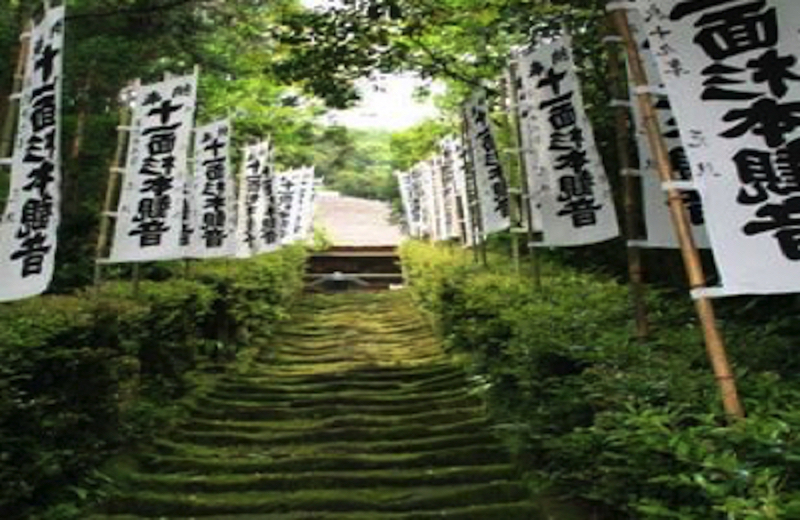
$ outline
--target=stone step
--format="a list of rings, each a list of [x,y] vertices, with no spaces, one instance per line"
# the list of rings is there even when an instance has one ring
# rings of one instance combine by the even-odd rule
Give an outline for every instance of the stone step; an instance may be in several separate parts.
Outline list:
[[[384,512],[415,512],[437,510],[455,505],[460,506],[513,503],[525,499],[528,491],[519,483],[508,481],[497,481],[490,483],[451,485],[446,487],[390,488],[374,487],[350,490],[346,493],[328,489],[268,492],[224,493],[180,495],[152,492],[143,492],[112,498],[106,506],[106,512],[112,514],[136,511],[138,515],[157,516],[183,515],[196,516],[246,514],[260,513],[265,514],[284,513],[288,511],[320,512],[357,511]]]
[[[404,454],[344,454],[307,455],[301,452],[285,454],[281,459],[253,450],[244,450],[237,456],[219,452],[216,459],[195,457],[197,449],[192,449],[190,457],[186,453],[166,454],[141,454],[142,467],[148,472],[177,473],[194,472],[205,475],[273,473],[320,471],[351,471],[380,470],[447,467],[502,464],[507,463],[509,459],[507,451],[499,446],[481,446],[442,450],[431,452]],[[181,447],[176,445],[176,450]]]
[[[160,475],[137,473],[130,474],[125,478],[133,488],[140,491],[150,491],[197,494],[202,493],[225,493],[255,491],[294,491],[306,489],[352,489],[376,487],[400,487],[442,486],[462,484],[487,483],[512,479],[516,477],[514,470],[509,464],[495,465],[402,470],[377,470],[354,472],[317,472],[281,474],[226,475],[214,476],[183,474]]]
[[[455,506],[429,511],[392,513],[373,511],[347,512],[334,512],[312,513],[306,512],[269,514],[219,515],[203,516],[201,520],[439,520],[443,518],[455,520],[545,520],[545,517],[535,505],[527,500],[502,504],[477,505],[464,507]],[[86,520],[153,520],[149,517],[125,515],[94,515]],[[196,517],[177,516],[159,516],[158,520],[200,520]]]

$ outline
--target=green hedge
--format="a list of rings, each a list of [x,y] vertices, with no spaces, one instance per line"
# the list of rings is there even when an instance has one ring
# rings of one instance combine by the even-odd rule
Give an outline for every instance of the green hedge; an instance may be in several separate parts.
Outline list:
[[[747,421],[731,425],[725,420],[690,301],[653,293],[648,301],[654,332],[646,344],[635,342],[626,287],[608,278],[546,263],[543,290],[536,291],[530,277],[513,275],[507,263],[492,257],[493,269],[479,269],[465,252],[412,242],[402,247],[402,261],[413,292],[423,307],[434,314],[448,348],[469,353],[475,378],[481,383],[498,427],[538,483],[551,482],[555,488],[605,506],[613,518],[722,520],[800,518],[800,410],[796,409],[800,385],[782,365],[795,366],[791,339],[733,319],[723,322],[732,357],[737,363],[740,388],[749,415]]]
[[[112,450],[129,442],[149,424],[140,417],[142,409],[162,407],[158,404],[180,396],[187,390],[187,375],[196,365],[199,350],[211,345],[231,350],[237,337],[228,333],[227,326],[243,341],[267,337],[278,322],[286,317],[292,301],[301,289],[304,255],[302,247],[293,247],[248,261],[199,263],[193,266],[185,279],[173,279],[159,282],[142,281],[135,290],[132,282],[112,282],[68,296],[47,296],[0,306],[0,483],[0,511],[3,518],[29,518],[31,507],[49,502],[67,485],[78,481]]]

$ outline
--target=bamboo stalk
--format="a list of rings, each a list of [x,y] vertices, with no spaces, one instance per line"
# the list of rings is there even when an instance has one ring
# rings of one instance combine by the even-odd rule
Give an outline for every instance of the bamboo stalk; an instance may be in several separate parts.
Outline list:
[[[26,68],[26,64],[30,50],[30,40],[32,24],[28,23],[24,32],[20,37],[20,42],[15,71],[13,77],[12,94],[7,104],[7,108],[2,129],[2,133],[0,133],[0,159],[10,159],[13,152],[14,144],[15,126],[18,120],[20,103],[19,96],[22,90]],[[0,200],[4,207],[5,201]]]
[[[627,244],[627,253],[630,294],[634,309],[636,335],[638,342],[644,342],[649,334],[648,314],[645,299],[645,287],[643,279],[643,268],[641,248],[635,245]],[[615,109],[616,143],[619,167],[620,171],[625,172],[631,168],[631,152],[629,144],[629,133],[631,126],[630,114],[628,108],[620,106]],[[622,175],[624,190],[625,224],[625,234],[628,241],[639,238],[639,228],[636,213],[637,186],[633,178],[629,175]],[[612,95],[616,100],[628,99],[627,82],[623,76],[618,49],[614,44],[610,43],[608,69]]]
[[[475,199],[472,203],[471,212],[474,228],[473,239],[482,263],[484,267],[488,267],[488,259],[486,237],[484,231],[479,191],[477,183],[476,172],[474,161],[474,151],[469,134],[469,116],[466,112],[466,110],[462,110],[463,125],[464,131],[464,141],[466,153],[466,158],[467,182],[471,184]]]
[[[510,110],[513,121],[513,134],[515,138],[515,143],[519,158],[521,197],[521,205],[526,226],[526,241],[528,252],[532,262],[534,279],[537,290],[541,290],[542,282],[540,256],[537,250],[532,245],[535,241],[533,221],[533,214],[531,206],[531,189],[527,175],[525,151],[522,146],[522,126],[519,111],[519,92],[517,87],[518,73],[518,63],[513,59],[509,65],[509,91],[511,103]]]
[[[695,307],[701,323],[708,355],[721,393],[724,409],[729,416],[736,418],[744,418],[744,410],[739,399],[735,379],[729,363],[723,338],[717,325],[713,305],[709,298],[702,296],[695,299]],[[680,192],[673,187],[667,190],[671,218],[679,242],[690,288],[697,289],[705,287],[705,275],[698,250],[693,239],[688,216]],[[662,135],[651,95],[644,92],[637,95],[637,101],[642,111],[645,128],[661,181],[665,183],[673,180],[673,173],[667,147]],[[648,81],[637,46],[632,34],[628,21],[627,13],[622,10],[615,10],[611,15],[617,29],[624,42],[630,64],[632,78],[636,87],[648,87]]]
[[[131,122],[131,108],[125,103],[119,108],[119,122],[117,143],[109,172],[109,179],[107,184],[101,216],[100,227],[96,244],[95,257],[94,284],[98,285],[102,280],[102,260],[107,253],[109,242],[109,236],[111,224],[111,212],[120,182],[122,164],[129,133],[129,126]],[[135,88],[139,87],[140,83],[138,79],[135,83]]]

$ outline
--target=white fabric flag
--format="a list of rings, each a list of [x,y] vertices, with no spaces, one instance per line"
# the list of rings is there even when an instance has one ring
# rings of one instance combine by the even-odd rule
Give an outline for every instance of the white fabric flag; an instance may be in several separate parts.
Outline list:
[[[230,145],[232,137],[231,121],[221,120],[195,129],[195,170],[192,186],[193,197],[192,219],[194,235],[189,247],[188,256],[195,258],[216,258],[234,256],[236,247],[236,190],[230,164]]]
[[[259,240],[257,241],[256,254],[262,254],[271,252],[280,248],[279,223],[275,179],[274,149],[270,143],[269,150],[268,159],[262,172],[262,187],[263,191],[262,202],[263,206],[261,214],[262,216],[260,226]]]
[[[307,231],[304,227],[307,217],[307,206],[309,202],[309,194],[313,194],[313,168],[302,168],[278,174],[276,178],[277,190],[277,199],[281,244],[289,244],[306,239]]]
[[[415,165],[407,174],[408,180],[409,199],[410,203],[409,210],[411,214],[410,219],[408,224],[410,237],[422,238],[427,232],[423,201],[422,178],[421,172],[419,165]]]
[[[479,200],[481,219],[484,235],[508,229],[510,225],[510,205],[507,181],[503,173],[495,140],[491,129],[484,91],[477,91],[466,106],[465,111],[467,127],[467,134],[470,144],[474,174]]]
[[[536,155],[541,175],[545,179],[540,183],[539,200],[544,239],[540,246],[576,246],[604,241],[619,236],[619,229],[611,189],[595,144],[592,128],[585,112],[572,54],[571,39],[565,36],[539,46],[525,56],[524,67],[520,71],[525,90],[532,91],[533,104],[530,109],[542,112],[534,119],[539,121],[539,151]]]
[[[687,155],[705,206],[706,225],[723,285],[718,294],[761,294],[795,292],[800,288],[800,68],[797,57],[797,35],[800,30],[800,3],[793,0],[645,0],[639,3],[648,36],[685,142]]]
[[[408,236],[415,237],[417,236],[416,232],[418,225],[416,221],[414,209],[413,190],[411,174],[407,172],[401,172],[397,171],[395,175],[398,185]]]
[[[540,157],[543,137],[542,118],[543,113],[539,108],[538,82],[532,80],[527,76],[532,69],[533,63],[539,57],[532,48],[525,47],[512,52],[512,59],[517,62],[516,86],[517,96],[516,104],[519,121],[524,171],[528,182],[529,198],[528,203],[533,231],[541,232],[543,227],[541,214],[543,197],[551,190],[550,179],[545,168],[542,168]]]
[[[291,170],[289,171],[277,173],[275,177],[276,201],[278,224],[278,232],[280,243],[283,245],[292,243],[294,239],[292,222],[294,219],[299,203],[296,199],[299,195],[298,183],[300,170]]]
[[[270,158],[270,142],[264,141],[253,145],[246,146],[243,151],[239,186],[238,207],[237,211],[236,254],[237,258],[248,258],[256,254],[259,240],[264,209],[263,171]]]
[[[450,233],[447,210],[447,205],[444,178],[443,164],[441,156],[435,156],[429,162],[431,170],[434,194],[433,193],[434,203],[434,239],[437,241],[443,241],[450,238]]]
[[[444,226],[446,239],[460,238],[460,219],[457,205],[458,203],[458,193],[455,179],[454,160],[453,156],[447,149],[447,143],[443,141],[439,143],[440,156],[439,154],[443,189],[443,202]]]
[[[438,235],[437,216],[437,203],[435,191],[434,176],[434,172],[430,161],[423,161],[417,165],[419,173],[423,213],[424,231],[431,239],[436,240]]]
[[[45,291],[50,283],[54,269],[61,200],[61,122],[65,10],[63,6],[47,10],[40,22],[34,25],[31,35],[32,48],[26,62],[20,101],[20,114],[11,165],[11,180],[9,196],[0,226],[0,301],[9,301],[38,295]]]
[[[470,204],[469,192],[467,188],[466,168],[463,155],[464,149],[462,142],[452,137],[443,140],[441,146],[442,152],[452,171],[454,195],[455,199],[454,206],[456,232],[461,238],[464,245],[468,247],[473,245],[473,238],[472,215]]]
[[[117,220],[110,260],[114,262],[139,262],[182,258],[181,237],[183,226],[185,184],[188,180],[188,157],[196,103],[197,76],[191,75],[171,79],[152,85],[140,87],[135,96],[127,160],[117,215]]]
[[[643,117],[633,89],[631,89],[631,104],[636,133],[636,140],[640,163],[643,209],[647,238],[641,246],[656,248],[678,248],[679,245],[673,228],[665,192],[662,188],[657,169],[643,123]],[[664,85],[638,11],[632,10],[629,14],[630,26],[638,45],[655,101],[654,105],[664,141],[668,149],[676,180],[692,183],[693,179],[692,174],[678,126],[672,111],[670,102],[664,90]],[[710,247],[705,226],[705,221],[700,193],[695,189],[680,191],[689,217],[695,243],[700,248]]]
[[[296,219],[293,223],[295,240],[302,241],[308,240],[311,235],[314,215],[315,183],[315,167],[307,167],[301,170],[298,187],[300,194],[298,198],[299,204],[296,215]]]

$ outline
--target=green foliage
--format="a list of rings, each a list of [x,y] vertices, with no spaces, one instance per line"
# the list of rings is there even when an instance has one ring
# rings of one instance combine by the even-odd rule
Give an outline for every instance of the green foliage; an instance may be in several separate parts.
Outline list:
[[[296,245],[276,253],[241,262],[201,264],[193,269],[190,278],[140,282],[136,288],[131,282],[113,282],[69,296],[49,296],[0,306],[0,481],[0,509],[5,519],[29,518],[30,509],[70,495],[67,484],[80,481],[109,452],[147,433],[146,429],[175,411],[171,402],[189,389],[189,374],[201,359],[215,359],[216,350],[201,358],[200,348],[210,343],[235,349],[234,337],[227,330],[239,331],[238,339],[254,341],[268,337],[276,324],[287,317],[289,308],[301,287],[305,252]],[[70,504],[61,505],[64,515]]]
[[[539,481],[552,482],[557,489],[608,506],[614,519],[775,519],[796,517],[800,511],[800,482],[796,479],[799,459],[800,416],[794,407],[800,391],[795,371],[780,372],[783,363],[794,363],[788,338],[777,333],[785,324],[765,333],[763,325],[726,321],[731,356],[739,362],[738,377],[750,417],[741,423],[729,424],[720,409],[717,391],[705,357],[699,329],[688,302],[653,292],[649,302],[654,331],[648,343],[640,344],[633,339],[627,288],[603,276],[581,273],[545,261],[544,289],[537,291],[529,277],[513,275],[506,261],[492,257],[489,270],[475,268],[466,252],[411,242],[402,247],[403,264],[417,300],[437,318],[447,345],[456,351],[469,353],[475,378],[481,382],[492,414],[522,463]]]
[[[324,178],[326,187],[347,195],[371,199],[388,200],[398,196],[396,184],[392,171],[390,149],[390,134],[383,131],[354,130],[339,126],[330,126],[316,140],[314,162],[318,176]]]
[[[391,143],[392,165],[395,170],[406,171],[419,162],[429,158],[437,153],[440,140],[448,133],[449,129],[444,123],[434,120],[427,120],[408,129],[391,134]]]

